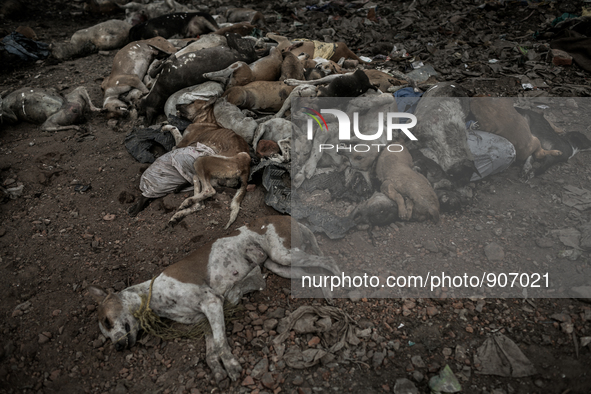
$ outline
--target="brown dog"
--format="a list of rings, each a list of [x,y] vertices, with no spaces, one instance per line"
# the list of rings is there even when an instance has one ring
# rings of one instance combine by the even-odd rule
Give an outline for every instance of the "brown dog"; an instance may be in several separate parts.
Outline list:
[[[307,55],[312,59],[320,57],[337,62],[342,58],[349,59],[353,59],[365,64],[356,54],[351,51],[344,42],[330,43],[326,43],[318,41],[304,40],[299,41],[292,41],[290,46],[285,50],[292,52],[297,56],[303,54]],[[267,37],[281,44],[289,40],[288,38],[274,34],[268,33]]]
[[[242,109],[259,110],[269,110],[276,112],[280,110],[284,102],[295,87],[289,86],[280,81],[256,81],[244,86],[239,86],[233,87],[227,90],[222,97],[226,97],[228,101]]]
[[[231,130],[222,128],[215,123],[194,123],[189,125],[182,136],[176,127],[169,126],[165,129],[169,130],[177,142],[176,148],[189,146],[199,142],[213,149],[216,153],[215,155],[199,157],[194,163],[195,175],[193,180],[195,191],[193,197],[189,197],[180,205],[179,209],[169,221],[169,225],[175,225],[188,215],[203,208],[202,201],[216,194],[215,190],[211,184],[211,179],[239,179],[241,184],[232,201],[230,218],[225,228],[227,229],[236,219],[240,208],[240,204],[245,195],[250,168],[249,145],[244,139]]]
[[[279,77],[281,73],[283,60],[281,48],[272,48],[268,56],[266,56],[250,64],[241,61],[237,62],[222,70],[203,74],[207,78],[222,83],[226,83],[226,89],[236,86],[244,86],[255,81],[276,81]]]
[[[563,153],[558,150],[547,150],[543,149],[538,138],[533,136],[526,119],[516,111],[513,105],[514,101],[512,98],[501,98],[475,97],[470,100],[470,109],[478,122],[481,130],[493,133],[502,136],[511,142],[515,146],[517,160],[523,162],[533,155],[537,160],[549,155],[557,156]]]
[[[422,175],[412,170],[413,163],[411,155],[402,142],[396,142],[403,149],[397,153],[386,149],[379,156],[376,167],[376,174],[381,183],[381,192],[397,203],[398,209],[398,215],[401,220],[410,220],[423,221],[430,218],[434,223],[438,223],[440,219],[439,212],[439,203],[438,198],[428,180]],[[397,145],[390,145],[388,148],[392,147],[392,150],[396,150]]]
[[[132,89],[136,89],[142,94],[147,94],[149,91],[145,85],[143,80],[153,59],[162,54],[169,55],[176,52],[176,48],[162,37],[155,37],[147,40],[136,41],[127,45],[116,54],[113,60],[113,66],[110,75],[102,82],[101,87],[104,92],[103,108],[107,109],[108,112],[107,117],[120,117],[127,113],[127,104],[119,99],[119,95],[130,92]]]

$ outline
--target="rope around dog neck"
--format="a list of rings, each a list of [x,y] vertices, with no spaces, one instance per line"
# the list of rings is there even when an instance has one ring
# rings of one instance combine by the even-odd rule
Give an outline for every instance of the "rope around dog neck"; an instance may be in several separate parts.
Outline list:
[[[147,296],[144,294],[140,295],[141,301],[141,306],[132,314],[139,322],[142,329],[148,333],[164,340],[171,340],[177,338],[187,338],[191,339],[200,338],[207,333],[211,333],[211,328],[208,321],[205,317],[199,322],[195,324],[188,329],[180,329],[172,326],[173,322],[163,321],[150,307],[153,289],[153,286],[156,276],[152,278]],[[230,322],[238,318],[234,314],[243,309],[240,305],[232,305],[226,301],[223,306],[224,315],[226,323]]]

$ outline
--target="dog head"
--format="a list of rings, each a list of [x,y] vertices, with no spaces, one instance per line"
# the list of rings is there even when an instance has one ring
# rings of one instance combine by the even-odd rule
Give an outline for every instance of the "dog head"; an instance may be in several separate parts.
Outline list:
[[[99,327],[104,336],[110,338],[114,345],[116,350],[120,351],[131,347],[135,344],[139,330],[139,324],[133,313],[130,309],[130,304],[122,294],[109,293],[97,286],[89,286],[88,291],[93,298],[99,305],[98,312]]]
[[[128,112],[128,106],[126,103],[115,97],[108,97],[105,101],[103,106],[107,111],[107,119],[118,118],[122,118],[126,116]]]

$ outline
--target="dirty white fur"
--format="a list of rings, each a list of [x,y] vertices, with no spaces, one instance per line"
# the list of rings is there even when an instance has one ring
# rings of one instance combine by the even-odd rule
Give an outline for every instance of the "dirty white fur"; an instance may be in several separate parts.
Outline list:
[[[207,262],[194,261],[192,265],[207,264],[207,276],[203,284],[184,283],[163,273],[154,280],[150,308],[159,316],[187,324],[198,323],[205,315],[212,329],[212,333],[206,335],[207,362],[218,382],[228,374],[233,381],[240,377],[241,367],[231,350],[226,339],[223,309],[224,299],[234,304],[238,303],[244,293],[259,289],[265,285],[260,272],[260,265],[264,263],[269,270],[283,277],[299,277],[306,273],[306,268],[312,267],[324,269],[334,275],[340,275],[341,271],[332,258],[322,256],[312,232],[301,224],[297,224],[305,241],[317,255],[308,254],[299,249],[288,250],[284,245],[284,239],[278,235],[273,220],[285,220],[285,217],[278,216],[256,232],[245,226],[239,228],[237,235],[219,239],[213,243]],[[106,296],[99,308],[99,315],[108,314],[112,317],[112,327],[109,331],[99,321],[100,330],[115,343],[123,341],[123,348],[134,345],[139,328],[138,323],[132,314],[141,306],[140,294],[148,295],[151,280],[125,289],[119,293],[107,295],[101,290],[94,289],[96,299],[97,290]],[[292,256],[297,257],[297,266],[292,270]],[[113,296],[117,302],[113,303]]]

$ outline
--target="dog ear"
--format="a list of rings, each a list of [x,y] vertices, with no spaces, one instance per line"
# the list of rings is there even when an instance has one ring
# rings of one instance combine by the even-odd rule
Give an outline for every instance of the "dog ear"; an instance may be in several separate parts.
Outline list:
[[[88,290],[90,295],[97,303],[101,303],[108,295],[108,294],[105,290],[98,286],[91,285],[86,289]]]

